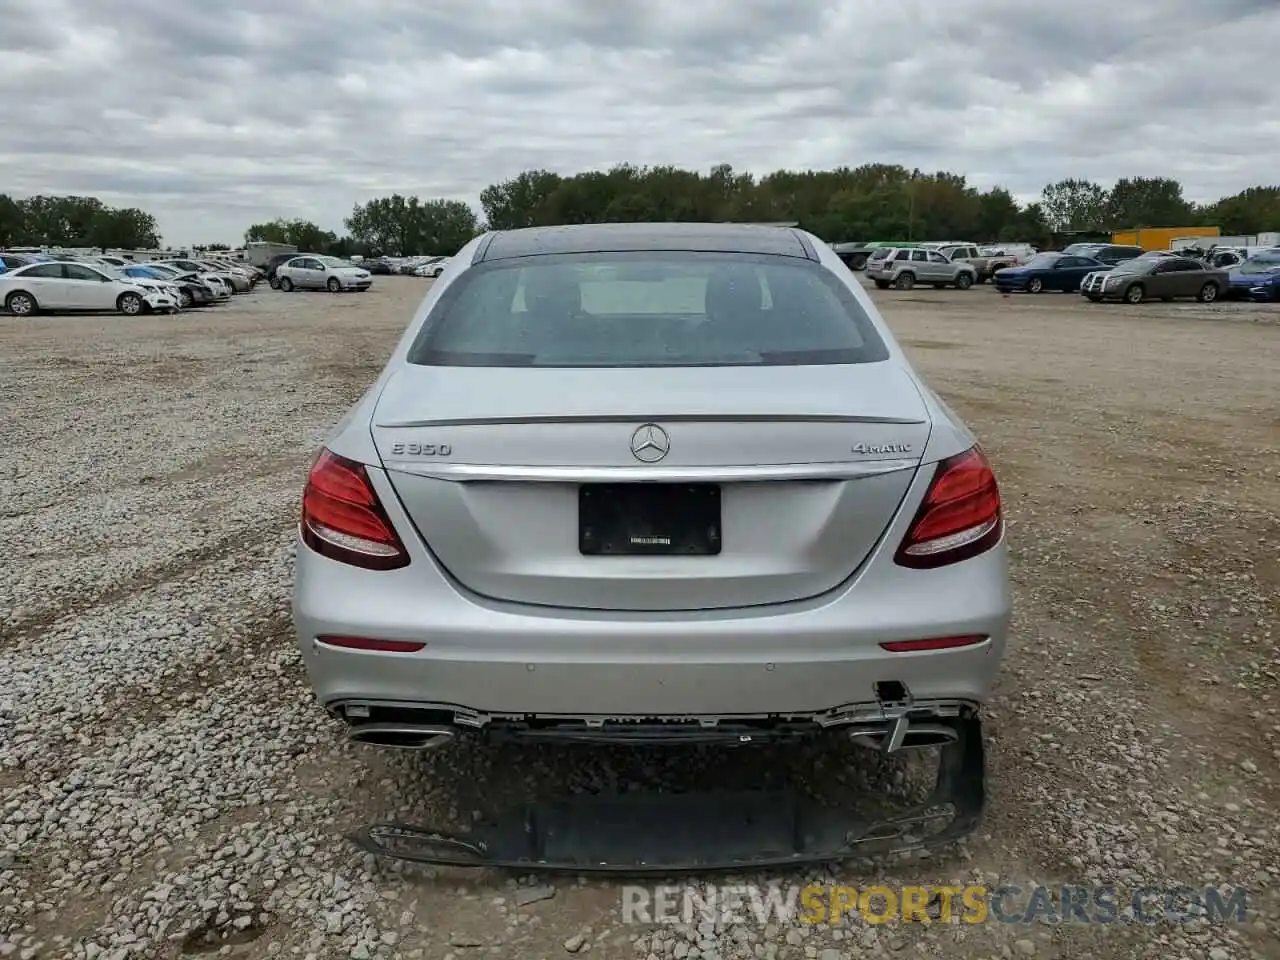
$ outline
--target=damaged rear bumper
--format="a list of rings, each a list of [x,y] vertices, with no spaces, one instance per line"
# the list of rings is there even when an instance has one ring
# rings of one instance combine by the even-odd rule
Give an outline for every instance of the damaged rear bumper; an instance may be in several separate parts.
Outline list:
[[[662,874],[817,864],[936,846],[960,840],[979,826],[985,807],[985,759],[980,719],[972,715],[937,721],[951,732],[939,752],[939,765],[933,792],[921,805],[880,818],[818,803],[795,789],[761,791],[643,792],[574,795],[508,809],[464,834],[397,822],[374,823],[350,835],[359,848],[377,856],[426,864],[505,868],[528,872]],[[893,740],[911,728],[904,722],[879,745],[882,750],[893,751]]]

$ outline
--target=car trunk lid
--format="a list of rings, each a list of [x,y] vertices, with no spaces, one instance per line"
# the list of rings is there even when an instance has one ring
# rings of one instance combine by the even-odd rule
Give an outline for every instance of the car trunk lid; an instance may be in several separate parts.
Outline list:
[[[442,566],[463,586],[492,599],[599,610],[687,610],[778,603],[821,594],[845,580],[865,561],[901,505],[929,435],[927,410],[913,379],[895,363],[853,365],[607,369],[405,367],[388,381],[374,413],[373,439],[397,495],[424,542]]]

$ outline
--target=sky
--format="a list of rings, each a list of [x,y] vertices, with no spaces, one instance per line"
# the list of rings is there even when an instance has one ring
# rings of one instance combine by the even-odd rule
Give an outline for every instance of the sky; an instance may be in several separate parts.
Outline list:
[[[1275,0],[1082,0],[1044,4],[1010,0],[353,0],[0,0],[0,194],[91,194],[114,206],[140,206],[155,215],[167,244],[240,243],[248,225],[279,217],[308,219],[339,233],[354,204],[394,192],[466,200],[478,210],[482,188],[534,167],[566,174],[627,162],[708,170],[721,162],[756,173],[879,162],[962,173],[978,188],[1002,184],[1027,201],[1049,182],[1075,175],[1108,184],[1132,175],[1176,177],[1192,200],[1208,201],[1280,177],[1280,84],[1266,81],[1280,52],[1280,3]]]

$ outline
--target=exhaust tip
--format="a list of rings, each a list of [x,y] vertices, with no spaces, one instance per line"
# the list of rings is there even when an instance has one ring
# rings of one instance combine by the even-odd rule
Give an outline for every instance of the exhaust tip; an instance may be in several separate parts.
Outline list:
[[[412,750],[417,751],[438,748],[450,742],[456,735],[456,731],[446,726],[414,725],[373,723],[360,725],[349,729],[347,737],[350,742],[395,749]]]
[[[921,749],[934,746],[942,746],[959,741],[959,734],[953,727],[943,724],[916,723],[910,726],[905,732],[900,743],[893,752],[904,749]],[[886,743],[892,732],[891,728],[852,731],[849,738],[859,745],[882,751],[886,749]]]

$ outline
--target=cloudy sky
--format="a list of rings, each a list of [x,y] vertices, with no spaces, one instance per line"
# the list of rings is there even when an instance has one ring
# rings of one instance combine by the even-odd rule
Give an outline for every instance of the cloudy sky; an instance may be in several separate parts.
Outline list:
[[[77,193],[153,211],[168,243],[239,242],[248,224],[279,216],[308,218],[339,232],[353,204],[390,192],[465,199],[477,206],[482,187],[534,166],[568,173],[625,161],[706,169],[720,162],[756,172],[880,161],[965,173],[979,187],[1001,183],[1026,198],[1065,175],[1106,181],[1133,174],[1177,176],[1192,199],[1206,200],[1280,177],[1280,85],[1264,82],[1280,52],[1280,4],[1275,0],[1073,0],[1058,5],[1002,0],[302,0],[0,0],[0,194]]]

